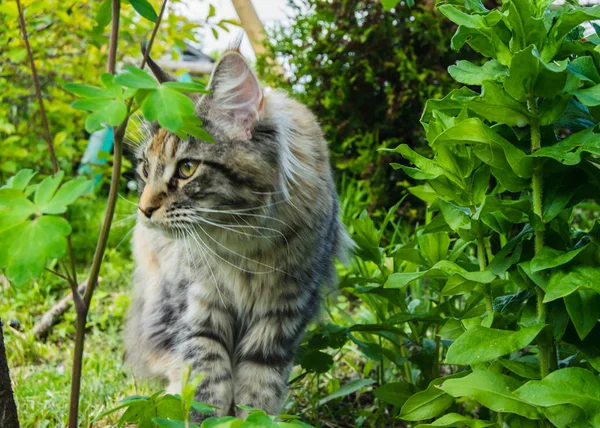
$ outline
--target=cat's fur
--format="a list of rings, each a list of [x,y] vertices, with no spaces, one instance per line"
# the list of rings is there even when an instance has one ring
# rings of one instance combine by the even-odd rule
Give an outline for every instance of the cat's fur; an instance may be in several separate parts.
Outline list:
[[[140,374],[168,379],[170,392],[179,392],[183,365],[190,364],[194,373],[204,372],[205,377],[197,391],[196,399],[220,406],[219,414],[243,413],[235,404],[254,406],[277,415],[286,395],[288,378],[297,346],[307,324],[318,311],[321,286],[335,281],[333,255],[343,253],[349,240],[339,220],[338,203],[329,162],[327,143],[315,118],[308,109],[280,92],[264,92],[253,72],[236,49],[224,55],[215,67],[209,86],[212,93],[196,100],[197,113],[216,142],[212,144],[191,138],[184,141],[154,124],[138,153],[140,181],[140,210],[133,240],[135,261],[134,292],[126,329],[126,359]],[[190,179],[179,179],[173,175],[182,159],[200,159],[199,167]],[[155,64],[149,64],[159,79],[164,76]]]

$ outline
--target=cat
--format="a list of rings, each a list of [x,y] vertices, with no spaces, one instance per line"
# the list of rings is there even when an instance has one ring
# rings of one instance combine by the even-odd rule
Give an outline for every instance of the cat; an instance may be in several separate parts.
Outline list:
[[[182,370],[189,364],[193,374],[204,373],[194,399],[218,406],[217,415],[245,415],[239,404],[262,409],[275,416],[281,410],[296,349],[309,322],[318,312],[323,288],[336,282],[334,258],[345,256],[351,242],[339,218],[339,206],[325,138],[315,117],[307,108],[279,91],[265,91],[237,47],[226,52],[216,64],[207,87],[211,92],[195,100],[197,114],[215,142],[211,143],[193,138],[183,140],[155,124],[149,125],[147,138],[137,149],[137,169],[140,195],[137,220],[132,241],[135,262],[134,289],[125,330],[126,360],[138,374],[167,379],[170,393],[180,393]],[[170,77],[149,58],[149,67],[161,84]],[[205,416],[195,414],[192,419],[199,421]]]

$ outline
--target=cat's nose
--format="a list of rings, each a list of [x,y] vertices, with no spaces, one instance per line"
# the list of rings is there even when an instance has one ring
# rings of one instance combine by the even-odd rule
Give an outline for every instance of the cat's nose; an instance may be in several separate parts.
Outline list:
[[[161,207],[159,206],[155,206],[143,207],[139,206],[140,211],[149,219],[151,218],[153,213]]]

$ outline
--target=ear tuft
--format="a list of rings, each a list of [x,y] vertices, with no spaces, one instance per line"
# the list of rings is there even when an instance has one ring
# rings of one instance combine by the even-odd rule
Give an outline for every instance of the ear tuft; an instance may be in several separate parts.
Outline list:
[[[236,51],[227,51],[215,66],[208,88],[212,93],[209,98],[208,114],[211,120],[224,132],[234,139],[248,140],[252,137],[252,133],[255,123],[262,118],[263,110],[263,93],[258,79],[242,55]]]

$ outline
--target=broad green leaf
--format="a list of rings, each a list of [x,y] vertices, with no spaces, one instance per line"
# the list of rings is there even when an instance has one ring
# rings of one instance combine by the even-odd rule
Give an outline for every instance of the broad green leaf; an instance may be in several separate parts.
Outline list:
[[[104,98],[82,98],[84,99],[79,99],[70,104],[72,108],[83,110],[92,111],[101,109],[105,108],[111,104],[115,100]]]
[[[497,276],[487,270],[486,271],[455,273],[450,277],[441,292],[441,295],[445,296],[458,295],[473,291],[478,285],[491,283]]]
[[[145,99],[141,107],[145,118],[150,121],[157,120],[161,126],[171,132],[178,132],[182,126],[186,117],[193,116],[195,107],[191,99],[177,91],[166,87],[163,86],[151,92]]]
[[[453,231],[457,232],[461,229],[471,229],[471,221],[469,209],[467,208],[460,207],[450,202],[448,202],[442,199],[439,199],[440,210],[446,222],[450,227]]]
[[[100,5],[97,11],[95,19],[97,23],[98,28],[102,29],[111,22],[112,16],[112,0],[103,0]]]
[[[514,394],[521,399],[535,406],[546,407],[568,404],[573,405],[583,410],[588,418],[596,427],[595,423],[600,423],[600,380],[597,375],[590,371],[582,368],[573,367],[561,369],[551,373],[543,379],[538,381],[530,381],[518,389]]]
[[[454,272],[465,272],[464,269],[452,262],[445,260],[441,260],[430,269],[420,272],[401,272],[395,273],[389,276],[385,284],[385,288],[404,288],[410,283],[421,278],[446,278]]]
[[[444,325],[440,330],[438,334],[442,339],[455,341],[455,340],[466,331],[463,325],[459,320],[454,318],[450,318]]]
[[[300,365],[306,370],[310,372],[320,373],[324,373],[328,371],[333,364],[333,357],[327,353],[316,350],[312,350],[302,355],[300,361]]]
[[[387,404],[391,404],[400,408],[406,401],[410,397],[414,394],[414,385],[407,382],[393,382],[382,385],[374,391],[375,397]]]
[[[63,179],[64,175],[64,171],[59,171],[53,176],[49,176],[44,179],[38,186],[34,196],[34,202],[38,208],[48,203],[58,188]]]
[[[559,65],[547,64],[540,59],[537,49],[531,45],[521,51],[514,54],[511,64],[510,73],[504,82],[504,87],[507,93],[511,95],[514,99],[521,101],[526,101],[532,95],[551,97],[560,92],[564,86],[567,78],[567,74],[565,70],[566,63]]]
[[[143,17],[152,22],[156,22],[158,16],[156,12],[150,3],[146,0],[129,0],[130,3],[137,12]]]
[[[110,90],[103,88],[79,84],[72,83],[68,83],[62,86],[64,89],[76,95],[88,98],[112,98],[112,94]]]
[[[561,270],[552,273],[545,290],[544,302],[549,302],[568,295],[580,289],[589,290],[594,290],[600,293],[600,269],[590,266],[576,266],[565,270]],[[576,252],[576,250],[562,255],[563,257]]]
[[[441,232],[437,233],[428,233],[417,236],[417,240],[420,248],[421,254],[430,265],[436,265],[441,268],[442,265],[437,265],[439,263],[448,263],[444,260],[449,251],[450,239],[447,233]],[[463,269],[451,263],[451,265],[443,265],[443,269],[448,269],[449,273],[454,271],[458,268],[461,272]]]
[[[420,424],[415,427],[418,428],[424,428],[447,427],[465,427],[474,428],[497,427],[498,425],[494,422],[477,419],[474,419],[468,416],[464,416],[456,413],[450,413],[445,415],[433,422],[429,424]]]
[[[318,401],[320,406],[334,399],[346,396],[352,393],[359,391],[365,387],[373,384],[375,381],[371,379],[353,379],[345,384],[336,391]]]
[[[167,428],[201,428],[197,424],[191,423],[187,423],[187,424],[183,421],[173,420],[162,418],[153,418],[152,420],[157,426]]]
[[[126,87],[140,89],[156,89],[160,87],[159,83],[155,79],[145,72],[138,68],[131,66],[124,66],[126,71],[118,75],[114,78],[114,82]]]
[[[24,195],[22,190],[7,188],[2,188],[0,191],[0,236],[5,231],[26,220],[35,213],[37,212],[37,207]],[[6,248],[9,245],[3,244],[2,246]],[[2,243],[10,241],[2,241]]]
[[[477,118],[470,118],[445,131],[436,138],[430,145],[435,149],[441,145],[470,145],[479,159],[492,167],[508,169],[512,170],[518,177],[527,178],[531,177],[532,165],[531,160],[524,153],[484,124]]]
[[[572,29],[587,21],[600,18],[600,5],[592,7],[577,7],[572,10],[561,13],[558,18],[554,23],[548,34],[548,40],[541,53],[542,59],[547,62],[552,60],[558,51],[564,39]]]
[[[565,306],[580,339],[583,340],[592,330],[600,317],[600,295],[597,291],[580,289],[575,291],[564,297]]]
[[[490,27],[497,23],[501,19],[501,15],[498,10],[493,10],[486,14],[473,14],[471,15],[463,12],[454,6],[449,4],[444,4],[439,7],[440,12],[456,24],[462,26],[475,29]]]
[[[497,361],[510,371],[525,379],[540,379],[540,369],[539,365],[528,362],[516,360],[504,359],[498,359]]]
[[[491,81],[484,81],[482,85],[482,92],[480,97],[475,97],[465,102],[466,106],[477,114],[482,116],[489,121],[494,122],[503,123],[512,126],[523,127],[529,123],[529,116],[526,107],[512,97],[498,84]]]
[[[45,214],[61,214],[67,211],[67,206],[71,204],[90,189],[93,183],[92,181],[88,180],[84,177],[79,177],[63,184],[54,195],[51,200],[48,201],[44,204],[38,204],[38,209]]]
[[[596,106],[600,105],[600,85],[596,85],[590,88],[580,89],[573,92],[573,93],[583,105],[590,106]]]
[[[12,176],[2,188],[9,188],[13,189],[24,190],[27,186],[31,180],[36,174],[33,170],[29,169],[24,169],[19,171],[16,175]]]
[[[104,124],[115,126],[120,125],[125,119],[127,115],[127,109],[125,101],[116,99],[118,100],[113,100],[93,112],[85,121],[85,127],[88,132],[93,132],[103,128]]]
[[[551,406],[543,408],[544,415],[558,428],[593,428],[593,426],[588,422],[584,411],[580,408],[576,406],[567,404],[563,404],[559,405]]]
[[[600,84],[600,74],[593,61],[592,57],[588,56],[582,56],[584,57],[579,57],[570,62],[567,66],[567,70],[580,79],[584,81],[593,83],[594,84]]]
[[[64,257],[66,250],[66,237],[72,232],[69,224],[64,218],[56,216],[43,216],[31,221],[25,221],[0,232],[0,241],[7,244],[0,246],[0,267],[6,266],[6,275],[9,280],[16,285],[20,285],[31,279],[37,278],[42,272],[47,262],[51,259]]]
[[[519,350],[530,344],[535,338],[545,325],[539,324],[523,328],[518,331],[502,330],[478,326],[468,330],[455,341],[448,350],[445,362],[449,364],[469,365],[493,360],[499,357]]]
[[[526,403],[526,402],[512,393],[521,386],[521,383],[515,379],[508,376],[487,371],[475,371],[464,378],[448,380],[441,385],[442,390],[454,397],[470,397],[492,410],[497,412],[512,413],[520,415],[530,419],[540,419],[540,416],[535,407]]]
[[[530,156],[539,157],[545,157],[552,158],[565,165],[575,165],[581,162],[583,153],[590,153],[596,155],[600,155],[600,135],[593,132],[595,128],[589,128],[573,134],[561,141],[551,146],[543,147]]]
[[[445,377],[436,379],[430,383],[427,389],[417,393],[409,398],[402,407],[398,418],[409,421],[419,421],[433,418],[438,416],[450,407],[454,401],[453,397],[447,394],[437,386],[451,379],[457,379],[467,376],[470,372],[464,371]]]
[[[215,142],[212,136],[202,128],[202,121],[198,117],[194,116],[190,116],[183,119],[183,124],[181,127],[181,132],[191,135],[196,138],[202,141],[211,143]]]
[[[220,418],[214,417],[208,418],[202,422],[202,428],[240,428],[244,422],[242,419],[236,418],[232,416],[226,416],[224,417],[218,417]]]
[[[205,86],[199,83],[193,82],[166,82],[161,85],[181,92],[188,93],[201,93],[208,94],[212,92],[207,90]]]
[[[440,99],[431,99],[427,100],[421,119],[421,123],[428,124],[433,118],[433,112],[443,112],[451,117],[458,115],[463,109],[462,103],[456,100],[459,99],[478,96],[479,94],[466,87],[461,88],[450,91],[446,96]]]
[[[512,51],[516,51],[521,50],[532,44],[540,48],[543,46],[545,40],[546,32],[543,19],[534,17],[530,8],[532,4],[531,0],[512,0],[507,3],[507,10],[505,13],[507,25],[513,34],[510,43],[510,47]]]
[[[488,61],[481,66],[478,66],[466,60],[462,60],[455,65],[450,66],[448,69],[449,74],[458,82],[468,85],[481,85],[484,80],[498,81],[502,83],[508,74],[508,69],[496,60],[492,60]]]
[[[535,272],[564,265],[572,260],[579,254],[589,246],[589,244],[581,246],[574,250],[564,253],[566,252],[559,251],[547,246],[542,248],[542,250],[535,255],[531,261],[530,266],[531,272]]]

